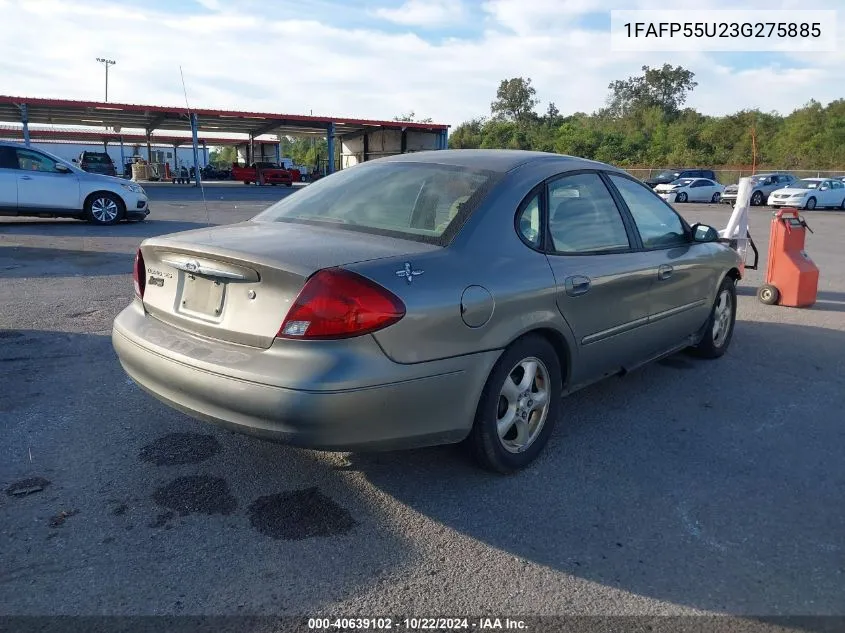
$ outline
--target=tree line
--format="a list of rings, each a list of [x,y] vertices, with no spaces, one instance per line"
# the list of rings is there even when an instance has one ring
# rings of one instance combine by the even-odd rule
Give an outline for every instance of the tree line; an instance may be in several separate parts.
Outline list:
[[[549,151],[602,161],[626,168],[699,167],[737,169],[764,168],[845,170],[845,99],[836,100],[825,106],[814,99],[787,115],[751,109],[724,116],[709,116],[683,106],[688,96],[697,86],[692,72],[679,66],[665,65],[658,68],[642,66],[642,74],[611,82],[605,106],[594,112],[562,115],[552,102],[542,114],[535,112],[539,101],[531,79],[521,77],[502,80],[490,108],[490,114],[461,123],[451,133],[449,143],[450,148],[504,148]]]

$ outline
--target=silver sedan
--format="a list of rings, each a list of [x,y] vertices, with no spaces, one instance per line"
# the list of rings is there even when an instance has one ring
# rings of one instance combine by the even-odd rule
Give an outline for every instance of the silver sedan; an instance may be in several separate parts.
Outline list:
[[[711,226],[690,225],[648,187],[613,166],[567,156],[506,150],[448,150],[396,156],[368,162],[329,176],[289,196],[249,221],[144,240],[135,262],[135,300],[114,320],[113,343],[124,369],[137,384],[163,402],[198,419],[300,446],[331,450],[387,449],[464,442],[484,467],[507,474],[529,465],[544,447],[565,405],[564,395],[609,376],[624,374],[650,361],[686,349],[704,358],[718,358],[729,348],[734,328],[740,259]]]

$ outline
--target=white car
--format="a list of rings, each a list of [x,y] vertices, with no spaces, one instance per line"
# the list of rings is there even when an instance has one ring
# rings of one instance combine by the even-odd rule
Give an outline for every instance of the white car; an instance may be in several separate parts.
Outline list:
[[[718,203],[724,190],[724,186],[710,179],[704,178],[682,178],[667,184],[656,185],[654,190],[659,196],[670,202],[709,202]]]
[[[66,161],[49,153],[14,143],[0,142],[0,216],[74,217],[98,224],[110,225],[124,220],[143,220],[149,213],[149,201],[146,193],[140,185],[120,178],[86,172]]]
[[[832,178],[806,178],[795,182],[787,187],[776,190],[771,193],[767,202],[770,207],[781,207],[785,206],[811,210],[820,207],[834,207],[845,209],[845,183],[838,179]]]

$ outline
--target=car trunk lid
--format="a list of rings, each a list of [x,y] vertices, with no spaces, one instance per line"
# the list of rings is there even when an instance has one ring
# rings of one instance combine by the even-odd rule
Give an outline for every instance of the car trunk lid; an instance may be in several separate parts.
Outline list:
[[[440,247],[414,241],[381,236],[333,227],[279,222],[248,222],[228,226],[194,230],[146,240],[141,246],[145,269],[144,305],[150,315],[173,326],[208,337],[255,347],[270,348],[288,311],[308,278],[318,270],[383,258],[436,250]]]

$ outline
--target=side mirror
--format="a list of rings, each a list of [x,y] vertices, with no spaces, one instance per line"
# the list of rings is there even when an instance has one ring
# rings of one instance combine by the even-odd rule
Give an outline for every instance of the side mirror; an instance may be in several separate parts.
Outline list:
[[[74,163],[78,163],[78,161],[75,157],[74,159],[72,159],[73,164]]]
[[[700,243],[714,242],[719,240],[719,234],[717,230],[711,226],[699,223],[692,226],[693,236],[693,241]]]
[[[57,163],[55,168],[58,173],[62,173],[64,174],[71,173],[71,171],[66,165],[59,163]]]

